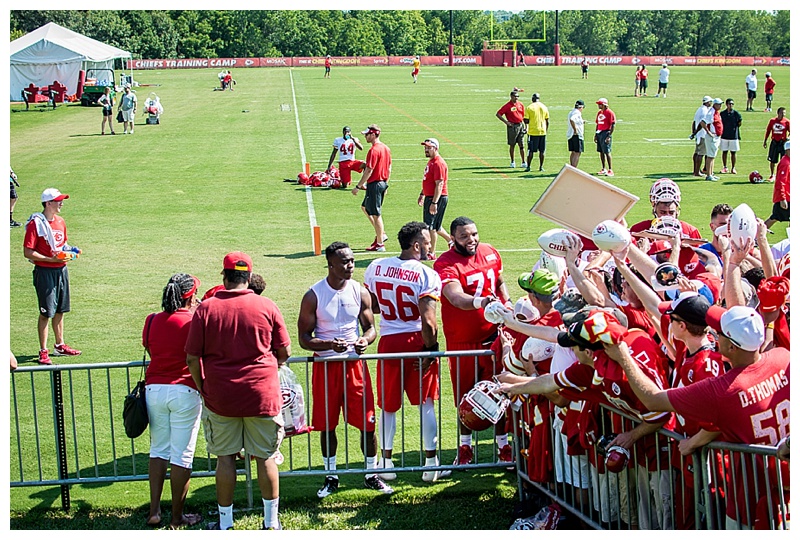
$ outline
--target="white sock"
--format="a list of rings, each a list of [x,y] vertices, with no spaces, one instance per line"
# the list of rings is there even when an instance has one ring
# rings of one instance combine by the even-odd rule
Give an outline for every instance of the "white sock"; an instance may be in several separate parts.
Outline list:
[[[277,528],[279,525],[278,517],[279,501],[279,497],[271,500],[264,499],[262,498],[264,509],[264,526],[268,528]]]
[[[505,435],[496,436],[496,441],[498,448],[502,448],[507,445],[509,444],[508,441],[508,434],[503,434]]]
[[[438,431],[435,411],[432,399],[428,398],[424,403],[420,405],[422,420],[422,432],[423,446],[424,450],[429,451],[436,450],[436,446],[438,441]]]
[[[396,412],[387,412],[383,411],[381,415],[379,423],[380,440],[381,448],[384,450],[393,450],[393,440],[396,433]]]
[[[425,466],[434,466],[438,465],[436,456],[432,457],[426,457],[425,464]]]
[[[376,456],[366,457],[366,468],[369,470],[376,469],[377,459],[378,459],[377,454]],[[373,475],[373,473],[367,473],[364,477],[369,477]]]
[[[471,434],[469,435],[463,435],[463,433],[460,437],[460,445],[464,445],[471,446],[472,442],[472,438]]]
[[[218,505],[219,519],[219,524],[220,530],[225,530],[229,528],[233,527],[233,505],[224,507]]]
[[[336,469],[336,455],[325,458],[323,458],[324,466],[326,471],[330,471],[335,473]],[[329,475],[338,478],[338,475],[334,474]]]

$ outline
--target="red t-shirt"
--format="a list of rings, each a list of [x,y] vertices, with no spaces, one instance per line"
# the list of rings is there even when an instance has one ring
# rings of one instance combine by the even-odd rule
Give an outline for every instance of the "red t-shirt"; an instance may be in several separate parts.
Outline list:
[[[620,306],[619,309],[625,314],[628,319],[628,328],[638,328],[644,330],[651,338],[656,339],[657,333],[656,329],[644,308],[635,308],[629,304]]]
[[[775,183],[773,191],[773,203],[777,203],[783,200],[790,201],[790,159],[789,155],[784,155],[777,165]]]
[[[489,244],[479,243],[475,256],[465,256],[451,248],[436,259],[434,269],[441,277],[443,290],[449,282],[458,282],[466,295],[485,297],[492,295],[499,296],[498,279],[503,269],[500,254]],[[448,300],[445,294],[442,294],[442,324],[447,343],[481,343],[488,339],[496,330],[496,326],[486,320],[482,309],[474,310],[463,310],[455,307]]]
[[[388,146],[381,142],[377,142],[371,146],[366,156],[366,166],[372,169],[371,174],[366,183],[371,183],[381,181],[388,181],[390,173],[391,163],[391,154]]]
[[[443,180],[442,192],[441,195],[447,195],[448,166],[441,156],[437,156],[429,160],[425,167],[422,187],[423,195],[429,197],[433,197],[435,192],[435,180]]]
[[[327,67],[331,67],[331,60],[330,58],[326,58],[325,61],[324,66]]]
[[[777,319],[774,323],[773,336],[773,341],[775,346],[784,348],[790,351],[790,330],[786,315],[786,314],[781,307],[780,313]]]
[[[31,219],[26,226],[23,244],[24,248],[30,248],[44,256],[49,257],[53,257],[55,253],[47,242],[45,238],[37,235],[35,222]],[[66,244],[67,240],[66,226],[64,221],[60,216],[55,215],[52,221],[49,222],[52,229],[56,247],[60,248]],[[65,262],[51,262],[37,261],[33,263],[37,266],[57,268],[65,266]]]
[[[770,77],[765,79],[765,92],[766,94],[770,94],[774,93],[774,88],[776,84],[773,78]]]
[[[598,110],[596,117],[596,130],[601,131],[610,130],[613,124],[615,124],[616,120],[614,112],[608,108],[604,110]]]
[[[504,115],[509,122],[516,124],[521,123],[524,117],[525,106],[518,100],[515,102],[509,101],[502,106],[497,112],[497,114]]]
[[[784,117],[784,118],[778,121],[777,117],[770,120],[767,127],[766,132],[768,136],[771,132],[772,140],[777,141],[784,141],[788,139],[788,134],[790,131],[790,121]]]
[[[646,80],[648,77],[648,73],[647,69],[642,69],[640,74],[640,78],[644,80]]]
[[[679,219],[681,225],[682,235],[695,239],[702,239],[698,229],[695,227]],[[652,219],[648,219],[637,223],[630,227],[630,232],[632,233],[645,231],[649,229],[652,223]]]
[[[142,344],[149,349],[150,362],[147,368],[145,380],[147,384],[180,384],[197,389],[186,363],[186,354],[184,350],[192,317],[191,311],[182,308],[173,313],[162,312],[151,314],[145,322],[142,335]]]
[[[194,313],[185,348],[185,353],[202,358],[204,403],[210,410],[219,415],[233,417],[276,416],[281,411],[282,401],[279,385],[276,357],[273,350],[290,345],[290,338],[283,318],[277,306],[268,298],[254,294],[250,289],[218,291],[214,296],[203,302]]]
[[[712,123],[713,129],[713,134],[718,137],[721,137],[723,130],[723,126],[720,112],[715,110],[713,117]]]

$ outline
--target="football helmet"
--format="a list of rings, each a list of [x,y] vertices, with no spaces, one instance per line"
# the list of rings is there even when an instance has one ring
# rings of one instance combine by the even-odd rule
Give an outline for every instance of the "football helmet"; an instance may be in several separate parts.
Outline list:
[[[630,458],[630,451],[622,446],[616,445],[608,447],[606,451],[605,464],[608,471],[614,473],[619,473],[623,471],[627,465]]]
[[[680,205],[681,199],[681,194],[680,189],[675,182],[668,178],[661,178],[652,185],[650,191],[650,201],[653,206],[658,203],[667,202],[674,202]]]
[[[318,187],[327,186],[328,182],[328,176],[326,173],[319,171],[312,173],[309,177],[312,187]]]
[[[299,173],[297,179],[298,177],[298,183],[304,185],[310,185],[310,180],[308,175],[304,173]]]
[[[677,235],[682,235],[682,231],[681,222],[677,219],[671,216],[662,216],[652,220],[649,230],[650,232],[661,233],[673,237]]]
[[[787,252],[778,262],[777,267],[777,271],[779,275],[790,279],[790,253]]]
[[[486,380],[476,382],[474,387],[463,396],[460,402],[458,410],[459,419],[464,426],[473,431],[482,431],[497,423],[503,416],[510,402],[509,397],[494,392],[500,387],[497,382]]]
[[[749,181],[752,183],[757,184],[765,182],[761,174],[757,171],[752,171],[749,175]]]

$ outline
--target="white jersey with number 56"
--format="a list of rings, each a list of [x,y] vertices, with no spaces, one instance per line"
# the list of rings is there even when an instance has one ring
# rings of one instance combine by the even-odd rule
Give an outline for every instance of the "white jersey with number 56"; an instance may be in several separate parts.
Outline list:
[[[416,259],[401,260],[398,256],[374,260],[365,271],[364,285],[377,299],[381,311],[380,332],[381,336],[421,331],[422,327],[419,309],[419,299],[427,296],[439,301],[442,286],[439,274]]]

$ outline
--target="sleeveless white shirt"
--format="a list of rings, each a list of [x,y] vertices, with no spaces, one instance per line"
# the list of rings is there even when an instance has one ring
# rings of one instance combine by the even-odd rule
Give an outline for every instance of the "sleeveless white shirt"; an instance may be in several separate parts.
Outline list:
[[[325,277],[310,288],[316,296],[317,300],[315,337],[324,340],[332,340],[336,338],[342,338],[350,344],[344,354],[331,350],[315,352],[319,356],[331,356],[354,353],[353,343],[359,338],[359,316],[361,308],[361,286],[356,280],[348,280],[342,290],[337,290],[331,287]]]

